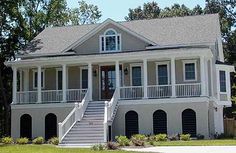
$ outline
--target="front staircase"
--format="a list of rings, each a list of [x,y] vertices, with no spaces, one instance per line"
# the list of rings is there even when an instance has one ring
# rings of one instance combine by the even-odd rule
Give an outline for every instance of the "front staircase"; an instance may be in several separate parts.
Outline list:
[[[81,121],[77,121],[64,138],[61,143],[62,147],[64,145],[68,145],[68,146],[72,145],[85,146],[90,146],[94,144],[97,144],[104,143],[104,112],[105,102],[103,101],[93,101],[89,102],[86,110]]]

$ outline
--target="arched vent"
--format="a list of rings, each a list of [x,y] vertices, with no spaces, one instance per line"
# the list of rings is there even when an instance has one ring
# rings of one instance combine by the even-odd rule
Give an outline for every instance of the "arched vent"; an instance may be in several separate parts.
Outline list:
[[[187,109],[183,111],[182,114],[182,129],[183,134],[191,134],[191,137],[196,137],[196,115],[195,111],[194,111],[191,109]]]
[[[126,113],[125,118],[125,132],[127,137],[130,138],[132,135],[137,134],[139,133],[139,129],[138,118],[138,114],[134,111],[130,111]]]
[[[32,118],[29,114],[25,114],[21,116],[20,121],[20,137],[26,137],[30,139],[32,138]]]
[[[165,111],[161,110],[158,110],[154,112],[153,115],[153,133],[156,134],[164,133],[167,134],[167,115]]]
[[[51,113],[50,113],[46,115],[45,120],[45,139],[47,140],[53,137],[56,137],[57,135],[57,118],[55,114]]]

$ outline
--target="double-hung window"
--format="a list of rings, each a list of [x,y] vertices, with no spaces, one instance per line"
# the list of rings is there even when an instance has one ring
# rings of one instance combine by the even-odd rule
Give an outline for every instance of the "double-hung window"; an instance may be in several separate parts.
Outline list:
[[[38,83],[38,72],[39,71],[35,70],[33,72],[33,89],[37,89]],[[44,88],[45,86],[45,77],[44,74],[45,76],[45,72],[43,69],[41,72],[41,88]]]
[[[117,33],[114,29],[109,29],[105,31],[104,35],[101,35],[100,38],[100,51],[105,53],[106,52],[111,52],[120,51],[121,47],[121,35]]]
[[[57,83],[56,81],[57,85],[57,90],[62,90],[62,70],[61,69],[57,69],[57,78],[56,79]]]
[[[81,72],[80,70],[81,74],[80,77],[81,75],[81,88],[83,89],[87,89],[88,87],[88,69],[86,68],[81,68]]]
[[[142,69],[141,65],[131,65],[131,73],[132,75],[131,80],[132,86],[142,86]]]
[[[159,85],[168,85],[169,83],[169,63],[167,62],[160,62],[162,63],[157,63],[157,67],[156,65],[157,71],[156,69],[157,83]]]
[[[226,92],[226,75],[225,71],[219,71],[220,85],[220,92]]]
[[[190,60],[186,61],[183,61],[183,71],[184,81],[196,81],[197,79],[197,70],[196,66],[197,68],[196,60]]]

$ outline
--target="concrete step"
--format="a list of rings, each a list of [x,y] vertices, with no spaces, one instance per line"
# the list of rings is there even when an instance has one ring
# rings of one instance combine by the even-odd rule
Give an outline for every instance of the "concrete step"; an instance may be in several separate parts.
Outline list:
[[[103,138],[102,140],[96,140],[90,141],[92,140],[85,140],[87,141],[84,140],[80,141],[82,140],[78,140],[76,141],[77,140],[69,141],[62,141],[62,144],[87,144],[85,143],[90,144],[97,144],[104,143],[104,142]]]

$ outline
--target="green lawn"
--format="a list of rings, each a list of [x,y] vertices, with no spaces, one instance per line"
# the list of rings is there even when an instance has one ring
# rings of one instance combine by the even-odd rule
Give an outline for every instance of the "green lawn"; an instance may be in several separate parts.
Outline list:
[[[236,147],[236,140],[230,139],[226,139],[228,140],[199,140],[183,141],[171,141],[161,142],[157,142],[156,141],[155,146],[231,146],[235,145]]]
[[[6,146],[0,145],[0,153],[97,153],[95,152],[102,153],[128,153],[124,151],[118,151],[120,150],[114,151],[94,151],[90,149],[86,149],[72,148],[60,148],[50,145],[10,145]]]

